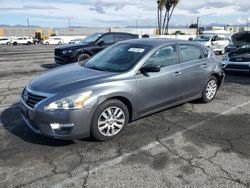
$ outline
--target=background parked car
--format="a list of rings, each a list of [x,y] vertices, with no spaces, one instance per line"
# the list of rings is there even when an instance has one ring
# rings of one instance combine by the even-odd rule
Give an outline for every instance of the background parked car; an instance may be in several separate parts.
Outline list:
[[[117,42],[126,40],[131,39],[139,38],[139,36],[135,34],[127,33],[113,32],[110,32],[106,33],[96,33],[89,36],[82,40],[80,43],[71,45],[66,45],[55,48],[54,55],[55,53],[55,63],[62,64],[66,64],[75,62],[79,61],[78,62],[86,60],[95,54],[108,47],[116,43]]]
[[[44,39],[43,44],[48,45],[52,44],[57,45],[64,44],[64,40],[62,38],[58,37],[51,37],[47,40],[45,40]]]
[[[232,40],[234,45],[239,48],[236,49],[230,52],[224,56],[222,64],[223,69],[227,71],[233,71],[250,72],[250,32],[246,31],[247,32],[241,32],[237,33],[232,36]]]
[[[32,38],[30,37],[17,37],[16,39],[12,39],[11,42],[12,45],[18,45],[22,44],[25,45],[23,44],[30,45],[34,43]]]
[[[224,53],[228,53],[236,49],[237,49],[237,48],[232,41],[230,41],[228,46],[226,46],[224,51],[226,52]]]
[[[229,38],[223,35],[213,35],[203,34],[205,35],[200,35],[195,38],[194,41],[195,41],[206,46],[207,47],[211,48],[214,52],[219,52],[220,54],[224,54],[225,52],[225,47],[228,46],[230,40],[229,39]]]
[[[10,38],[5,37],[1,37],[0,40],[0,45],[9,45],[11,41]]]

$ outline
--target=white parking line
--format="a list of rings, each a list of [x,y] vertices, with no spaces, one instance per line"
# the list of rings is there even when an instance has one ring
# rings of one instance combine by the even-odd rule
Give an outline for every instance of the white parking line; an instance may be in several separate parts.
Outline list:
[[[136,155],[143,151],[147,151],[151,149],[161,145],[158,141],[155,141],[136,150],[131,152],[125,153],[122,155],[111,160],[107,161],[100,165],[94,168],[89,170],[89,174],[99,171],[106,168],[109,168],[115,165],[119,164],[127,158],[131,156]],[[199,122],[187,128],[188,129],[192,129],[208,122],[211,120],[216,118],[222,115],[225,115],[230,113],[249,104],[250,104],[250,101],[248,101],[243,103],[229,109],[217,115],[207,119]],[[67,183],[67,180],[71,179],[70,178],[65,180],[64,181],[59,183],[60,184],[55,185],[57,188],[59,185],[63,185],[63,183]],[[86,174],[86,172],[84,172],[77,175],[83,178]],[[169,139],[169,137],[165,137],[167,138],[160,139],[164,142]],[[177,132],[180,133],[186,130],[187,129]],[[177,134],[176,132],[175,134]]]

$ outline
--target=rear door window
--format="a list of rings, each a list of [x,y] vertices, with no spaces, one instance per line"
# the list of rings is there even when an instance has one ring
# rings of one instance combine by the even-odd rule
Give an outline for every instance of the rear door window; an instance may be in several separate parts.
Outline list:
[[[124,34],[115,34],[115,41],[117,42],[131,39],[132,37],[130,35]]]
[[[180,52],[180,62],[182,63],[186,62],[199,60],[204,58],[204,55],[202,51],[201,52],[201,48],[193,45],[184,44],[180,44],[179,46]]]

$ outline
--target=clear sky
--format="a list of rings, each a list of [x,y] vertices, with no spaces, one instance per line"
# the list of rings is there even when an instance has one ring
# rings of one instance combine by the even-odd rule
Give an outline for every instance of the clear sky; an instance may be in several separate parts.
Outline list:
[[[156,6],[157,8],[156,0],[73,0],[56,0],[52,1],[46,0],[0,0],[0,25],[4,24],[13,25],[19,24],[26,25],[27,23],[27,19],[28,17],[31,25],[36,25],[54,27],[67,27],[69,18],[70,18],[71,25],[94,27],[129,26],[136,25],[136,19],[139,26],[152,25],[156,25]],[[200,17],[202,24],[218,23],[225,24],[245,24],[248,18],[250,22],[250,0],[192,0],[180,0],[180,2],[171,21],[171,25],[184,25],[189,24],[198,16]]]

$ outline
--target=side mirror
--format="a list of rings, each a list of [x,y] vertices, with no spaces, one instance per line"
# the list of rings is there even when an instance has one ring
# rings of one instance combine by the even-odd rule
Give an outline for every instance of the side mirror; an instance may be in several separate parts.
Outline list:
[[[100,40],[102,41],[97,42],[97,45],[102,46],[104,43],[104,41]]]
[[[142,67],[140,70],[142,73],[155,72],[160,72],[161,68],[161,66],[159,65],[147,65],[149,66]]]

